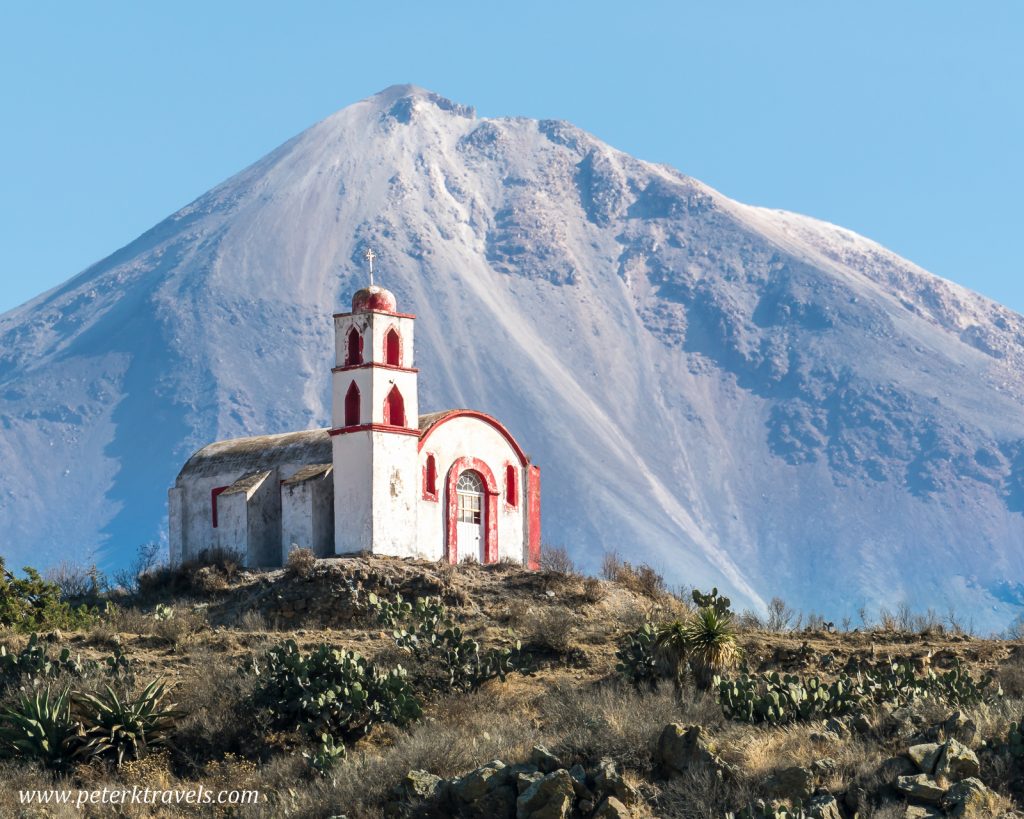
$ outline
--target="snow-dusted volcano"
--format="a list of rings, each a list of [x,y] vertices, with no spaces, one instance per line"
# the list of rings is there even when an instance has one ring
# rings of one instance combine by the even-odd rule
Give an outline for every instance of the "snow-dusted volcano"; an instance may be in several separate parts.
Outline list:
[[[320,122],[64,285],[0,317],[0,520],[3,554],[15,565],[98,559],[108,567],[129,560],[139,543],[163,536],[167,488],[187,455],[209,440],[327,425],[334,313],[363,282],[361,252],[370,244],[380,253],[380,281],[396,293],[401,310],[416,313],[422,411],[469,405],[501,417],[542,466],[545,541],[564,545],[591,568],[608,548],[661,569],[671,582],[725,587],[739,604],[755,605],[772,596],[835,616],[880,604],[957,609],[983,627],[1005,625],[1024,604],[1024,318],[997,304],[936,277],[854,233],[803,216],[742,205],[673,169],[635,160],[565,122],[476,118],[473,110],[421,89],[392,87]]]

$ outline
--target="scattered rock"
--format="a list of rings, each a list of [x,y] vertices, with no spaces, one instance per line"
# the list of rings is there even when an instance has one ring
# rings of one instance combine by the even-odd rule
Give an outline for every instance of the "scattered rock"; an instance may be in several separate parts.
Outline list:
[[[943,777],[953,782],[976,777],[980,774],[980,766],[977,754],[955,739],[950,739],[944,744],[942,753],[935,768],[936,776]]]
[[[843,819],[842,814],[837,801],[833,795],[829,794],[822,794],[812,798],[806,802],[806,807],[807,815],[813,819]]]
[[[819,778],[823,778],[834,774],[838,769],[838,763],[832,757],[825,757],[813,762],[810,767],[813,774]]]
[[[797,800],[807,800],[814,792],[815,776],[809,768],[800,766],[793,766],[778,771],[764,781],[765,787],[773,795],[784,799]]]
[[[901,755],[900,756],[890,757],[884,760],[880,765],[879,772],[885,780],[890,781],[896,778],[906,776],[913,776],[920,772],[917,766],[907,756]]]
[[[543,773],[547,774],[563,767],[561,760],[547,749],[543,746],[539,745],[533,747],[530,754],[529,763],[534,766]]]
[[[926,743],[912,746],[907,750],[907,755],[913,762],[921,773],[930,775],[934,773],[936,765],[942,753],[943,746],[937,743]]]
[[[868,803],[869,795],[867,790],[860,786],[855,786],[848,789],[844,798],[844,803],[849,810],[855,813],[867,807]]]
[[[567,770],[559,769],[548,774],[534,783],[518,797],[516,804],[516,819],[568,819],[572,810],[574,791],[572,779]]]
[[[936,803],[946,794],[946,788],[924,773],[911,776],[901,776],[897,781],[897,789],[908,796],[925,802]]]
[[[824,724],[824,730],[840,738],[844,738],[850,734],[850,729],[845,722],[835,717],[830,717]]]
[[[908,805],[905,808],[904,819],[939,819],[943,816],[941,812],[931,807],[919,805]]]
[[[941,805],[948,814],[955,817],[989,815],[991,793],[979,778],[969,777],[951,786],[942,801]]]
[[[531,787],[534,783],[544,779],[544,774],[538,771],[533,773],[525,772],[518,773],[516,777],[517,789],[518,794],[522,794]]]
[[[854,732],[863,735],[869,733],[872,729],[872,725],[870,719],[865,714],[861,713],[854,716],[851,725]]]
[[[593,815],[593,819],[631,819],[632,813],[619,799],[614,796],[608,796],[602,802]]]

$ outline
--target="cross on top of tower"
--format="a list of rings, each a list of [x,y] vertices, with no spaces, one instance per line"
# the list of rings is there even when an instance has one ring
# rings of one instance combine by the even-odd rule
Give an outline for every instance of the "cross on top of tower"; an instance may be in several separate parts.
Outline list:
[[[369,265],[369,276],[370,286],[373,286],[374,261],[378,256],[372,248],[367,248],[364,254],[364,257]]]

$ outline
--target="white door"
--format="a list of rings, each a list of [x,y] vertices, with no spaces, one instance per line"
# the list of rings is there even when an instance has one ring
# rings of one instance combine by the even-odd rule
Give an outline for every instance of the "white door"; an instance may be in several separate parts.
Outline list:
[[[468,471],[461,474],[457,483],[457,555],[460,562],[471,557],[482,563],[484,559],[483,549],[485,542],[483,531],[484,524],[483,503],[484,485],[478,473]]]

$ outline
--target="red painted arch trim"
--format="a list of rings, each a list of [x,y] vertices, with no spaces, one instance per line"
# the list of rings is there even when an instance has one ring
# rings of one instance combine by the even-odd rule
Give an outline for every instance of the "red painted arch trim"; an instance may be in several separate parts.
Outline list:
[[[492,472],[485,462],[473,457],[461,457],[454,462],[449,470],[446,483],[447,499],[447,514],[446,553],[449,563],[455,565],[458,561],[458,545],[457,534],[458,510],[456,486],[459,476],[465,471],[476,471],[483,479],[486,486],[484,563],[496,563],[498,559],[498,517],[497,502],[499,491]]]
[[[398,426],[373,423],[340,428],[335,428],[328,430],[329,435],[334,436],[355,432],[369,431],[386,432],[414,436],[420,435],[419,430]]]
[[[402,366],[390,365],[378,362],[366,362],[356,365],[349,365],[333,367],[331,372],[342,372],[352,370],[374,368],[413,373],[419,373],[418,368],[410,368]]]
[[[515,452],[522,466],[528,466],[529,459],[518,443],[505,426],[493,417],[481,412],[470,410],[454,410],[439,418],[421,432],[418,449],[422,449],[426,441],[435,430],[449,421],[461,417],[470,417],[480,420],[496,429],[506,440]]]

